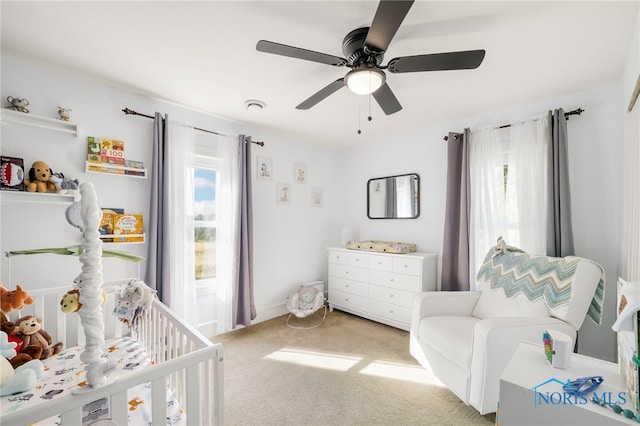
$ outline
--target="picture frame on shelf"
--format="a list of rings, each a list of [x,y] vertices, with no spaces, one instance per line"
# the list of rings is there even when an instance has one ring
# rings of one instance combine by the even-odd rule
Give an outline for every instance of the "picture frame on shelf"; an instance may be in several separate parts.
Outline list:
[[[306,184],[307,168],[306,164],[302,163],[296,163],[298,162],[294,163],[294,182],[298,184]]]
[[[272,167],[272,159],[268,157],[258,156],[256,164],[257,169],[256,170],[256,175],[258,179],[271,180],[273,172]]]
[[[278,204],[286,205],[290,203],[291,191],[290,184],[286,183],[278,183],[277,186],[276,199]]]
[[[311,191],[311,205],[314,207],[322,207],[323,203],[323,189],[321,188],[313,187]]]

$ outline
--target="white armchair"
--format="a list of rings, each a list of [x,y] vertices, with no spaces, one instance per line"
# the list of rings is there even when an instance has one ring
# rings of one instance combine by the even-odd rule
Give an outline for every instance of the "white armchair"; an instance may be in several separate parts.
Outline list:
[[[521,340],[541,342],[544,329],[558,330],[567,334],[575,341],[576,333],[582,324],[587,313],[599,324],[604,290],[604,273],[601,267],[592,261],[576,257],[556,258],[511,252],[499,252],[488,255],[478,274],[481,292],[433,292],[419,293],[414,300],[410,333],[410,352],[424,367],[428,369],[465,403],[471,405],[482,414],[495,412],[498,400],[500,375]]]

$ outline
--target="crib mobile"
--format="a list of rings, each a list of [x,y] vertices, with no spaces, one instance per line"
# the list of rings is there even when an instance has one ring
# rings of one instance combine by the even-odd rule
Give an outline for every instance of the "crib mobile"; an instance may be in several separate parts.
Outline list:
[[[127,279],[104,283],[102,277],[102,257],[117,257],[130,261],[141,262],[143,258],[125,252],[102,250],[102,243],[98,229],[101,221],[102,213],[98,205],[95,190],[91,183],[81,183],[80,188],[80,200],[73,203],[67,208],[65,214],[67,222],[82,232],[82,245],[63,248],[51,248],[15,251],[9,252],[7,255],[49,253],[78,256],[82,265],[81,272],[74,280],[74,287],[65,294],[60,303],[62,311],[66,313],[77,313],[80,317],[80,323],[83,328],[86,342],[80,358],[85,365],[87,386],[76,389],[73,393],[84,393],[115,382],[118,378],[113,375],[106,376],[113,368],[102,358],[104,341],[103,305],[106,301],[105,289],[116,293],[116,306],[113,313],[121,321],[134,329],[140,316],[150,308],[156,293],[142,281],[135,279]]]

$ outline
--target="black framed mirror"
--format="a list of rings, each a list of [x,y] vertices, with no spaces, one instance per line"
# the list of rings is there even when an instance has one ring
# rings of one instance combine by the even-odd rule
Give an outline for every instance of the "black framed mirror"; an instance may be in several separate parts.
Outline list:
[[[367,183],[367,214],[370,219],[410,219],[417,218],[420,213],[420,180],[419,175],[415,173],[376,178],[369,179]]]

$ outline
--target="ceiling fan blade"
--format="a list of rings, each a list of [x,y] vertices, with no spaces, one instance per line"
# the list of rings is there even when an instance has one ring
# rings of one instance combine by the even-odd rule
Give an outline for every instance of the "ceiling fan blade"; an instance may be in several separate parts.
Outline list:
[[[296,109],[305,110],[309,109],[335,92],[343,87],[344,87],[344,78],[341,78],[331,83],[307,99],[297,106],[296,105]]]
[[[336,66],[343,66],[346,64],[346,60],[342,58],[327,54],[313,51],[291,46],[264,40],[260,40],[256,46],[256,50],[263,52],[305,60]]]
[[[374,97],[386,115],[390,115],[399,111],[403,108],[402,107],[390,88],[386,83],[373,93]]]
[[[401,57],[392,59],[387,66],[387,70],[392,73],[401,73],[427,71],[452,70],[465,69],[476,69],[482,62],[485,55],[485,50],[472,50],[470,51],[464,51]]]
[[[379,4],[374,18],[367,35],[364,45],[371,50],[378,52],[382,52],[386,51],[390,43],[408,12],[414,1],[386,1],[382,0]]]

